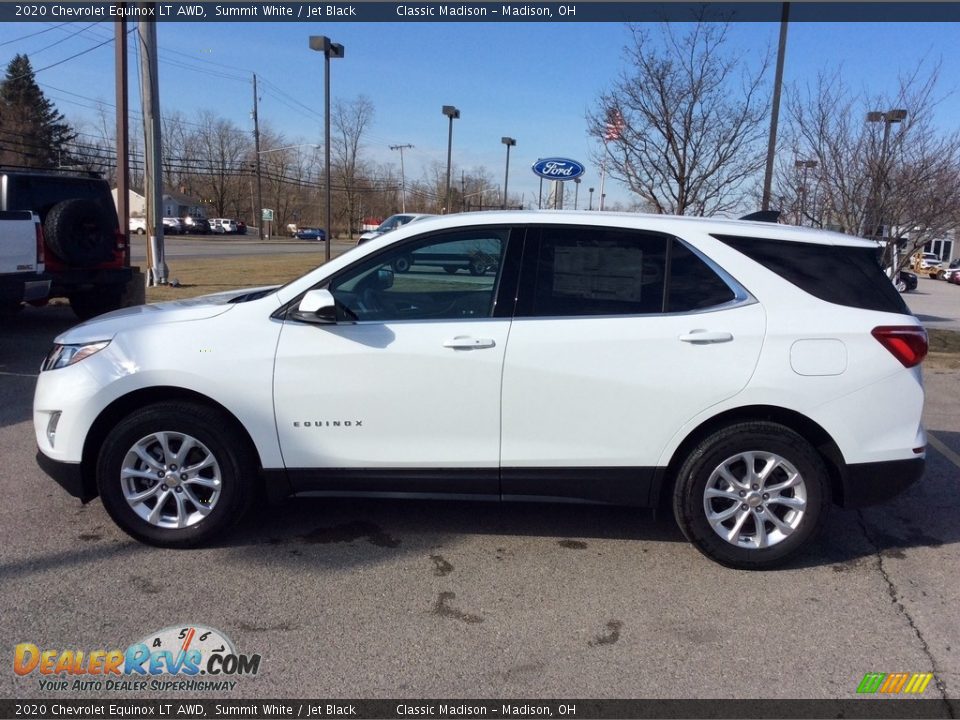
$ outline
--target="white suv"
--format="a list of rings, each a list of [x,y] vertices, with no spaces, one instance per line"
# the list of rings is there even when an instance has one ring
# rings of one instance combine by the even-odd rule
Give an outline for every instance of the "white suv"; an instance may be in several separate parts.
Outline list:
[[[832,501],[851,507],[888,499],[921,477],[925,460],[920,363],[927,350],[926,334],[878,265],[875,244],[839,234],[758,222],[597,213],[492,212],[427,218],[365,244],[286,285],[121,310],[69,330],[57,338],[37,382],[34,421],[41,465],[70,492],[86,501],[99,494],[108,513],[129,535],[151,544],[180,547],[204,543],[238,520],[261,487],[272,498],[301,494],[447,496],[488,500],[560,500],[672,507],[682,531],[702,552],[728,566],[761,569],[781,562],[814,537]],[[443,262],[417,264],[395,273],[396,260],[421,254],[464,268],[481,253],[491,273],[447,273]]]

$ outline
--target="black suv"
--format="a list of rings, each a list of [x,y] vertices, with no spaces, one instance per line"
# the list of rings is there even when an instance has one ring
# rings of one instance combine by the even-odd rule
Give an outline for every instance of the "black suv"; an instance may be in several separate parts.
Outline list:
[[[108,183],[94,174],[66,174],[54,171],[10,169],[0,168],[0,211],[31,211],[38,214],[43,226],[46,254],[46,272],[51,280],[50,297],[67,297],[76,316],[85,319],[121,307],[125,291],[133,276],[129,261],[129,247],[126,233],[120,231],[116,209]]]

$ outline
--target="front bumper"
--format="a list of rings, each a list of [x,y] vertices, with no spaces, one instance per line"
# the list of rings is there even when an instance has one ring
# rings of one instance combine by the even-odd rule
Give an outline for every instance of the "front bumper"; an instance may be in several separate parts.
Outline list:
[[[843,498],[842,507],[847,508],[857,508],[882,503],[896,496],[920,479],[923,474],[925,466],[925,458],[919,457],[910,459],[867,463],[851,464],[846,467],[843,480]]]
[[[97,497],[96,488],[84,478],[80,464],[60,461],[51,459],[42,452],[38,450],[36,457],[38,466],[70,494],[85,503]]]

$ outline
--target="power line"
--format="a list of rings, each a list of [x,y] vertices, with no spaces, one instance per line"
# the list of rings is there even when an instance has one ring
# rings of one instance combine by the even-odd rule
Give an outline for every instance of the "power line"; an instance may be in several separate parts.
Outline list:
[[[30,56],[34,56],[53,47],[57,46],[75,37],[97,23],[92,23],[87,26],[71,33],[69,35],[41,48],[34,50],[29,53]]]
[[[0,47],[27,39],[56,29],[68,24],[68,22],[64,22],[47,28],[46,29],[31,33],[0,43]]]
[[[7,82],[19,80],[52,68],[93,51],[103,46],[113,42],[113,37],[96,45],[74,54],[68,57],[40,68],[36,68],[28,72],[16,77],[6,79]],[[133,32],[133,28],[128,33]]]

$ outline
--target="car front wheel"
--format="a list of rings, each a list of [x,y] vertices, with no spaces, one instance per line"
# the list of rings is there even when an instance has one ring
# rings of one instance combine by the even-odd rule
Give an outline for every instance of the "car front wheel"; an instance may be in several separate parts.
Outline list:
[[[226,530],[242,517],[252,500],[255,464],[248,449],[231,431],[233,423],[222,411],[195,403],[167,402],[147,406],[135,411],[119,422],[103,443],[97,463],[97,484],[103,504],[112,518],[126,533],[143,542],[162,547],[189,547],[205,543]]]
[[[829,501],[829,488],[826,470],[820,456],[806,440],[788,428],[774,423],[752,422],[732,425],[717,432],[700,443],[681,466],[674,491],[674,514],[684,535],[705,555],[726,566],[743,569],[763,569],[782,564],[815,536],[825,519]]]

